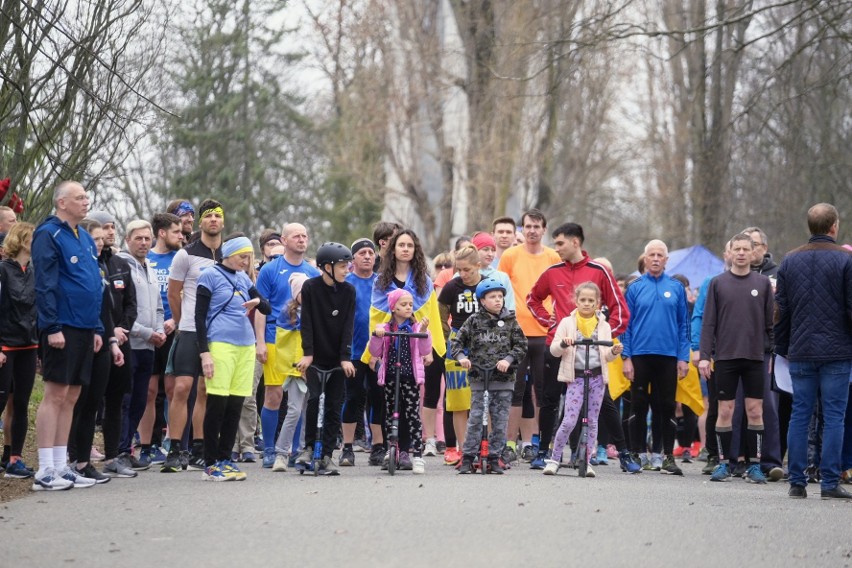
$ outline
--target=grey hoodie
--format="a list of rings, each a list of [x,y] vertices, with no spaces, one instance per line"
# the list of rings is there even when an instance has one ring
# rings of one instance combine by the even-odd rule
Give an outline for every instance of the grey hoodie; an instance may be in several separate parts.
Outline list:
[[[137,309],[137,317],[130,332],[130,345],[132,350],[153,350],[155,345],[149,341],[154,332],[164,332],[164,313],[159,286],[155,272],[147,263],[143,266],[138,260],[126,251],[122,251],[119,255],[128,263],[131,269],[131,274],[136,289]]]

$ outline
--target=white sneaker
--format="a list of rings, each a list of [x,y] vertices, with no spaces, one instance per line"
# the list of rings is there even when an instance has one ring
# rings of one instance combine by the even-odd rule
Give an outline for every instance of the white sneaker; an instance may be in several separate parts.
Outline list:
[[[591,465],[587,465],[586,476],[588,478],[594,478],[597,476],[592,468]]]
[[[423,456],[433,457],[438,455],[436,440],[433,438],[429,438],[426,442],[423,452]]]
[[[274,463],[272,467],[272,472],[287,472],[289,455],[285,454],[277,454]]]
[[[84,477],[78,474],[67,465],[60,473],[60,476],[64,479],[72,483],[74,488],[87,488],[92,487],[96,484],[96,480]]]
[[[32,491],[54,491],[71,489],[74,484],[60,476],[53,468],[47,468],[44,473],[40,476],[37,473],[34,477],[32,487]]]
[[[100,452],[96,447],[92,447],[90,454],[90,462],[101,462],[105,460],[105,455]]]
[[[551,459],[545,459],[545,467],[543,471],[543,475],[556,475],[557,472],[560,466],[559,462]]]
[[[421,475],[425,474],[425,460],[421,457],[413,457],[412,460],[412,470],[413,474],[417,475]]]

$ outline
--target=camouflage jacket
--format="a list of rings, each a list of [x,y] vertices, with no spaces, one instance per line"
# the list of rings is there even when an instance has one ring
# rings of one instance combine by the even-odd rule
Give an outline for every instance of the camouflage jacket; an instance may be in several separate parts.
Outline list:
[[[466,354],[473,365],[467,375],[473,390],[483,390],[485,380],[477,370],[476,365],[492,369],[502,359],[508,360],[513,367],[525,357],[527,350],[527,340],[513,312],[504,308],[500,314],[496,316],[483,309],[470,316],[450,342],[451,355],[454,360]],[[489,390],[506,390],[514,388],[515,373],[511,368],[507,373],[495,372],[490,378]]]

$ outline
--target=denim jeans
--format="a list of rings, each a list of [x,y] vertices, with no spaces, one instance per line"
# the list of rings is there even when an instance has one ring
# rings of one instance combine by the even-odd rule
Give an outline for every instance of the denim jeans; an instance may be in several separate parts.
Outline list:
[[[845,420],[845,428],[843,446],[841,457],[841,468],[843,471],[852,469],[852,405],[847,401],[847,406]],[[852,380],[850,380],[849,389],[849,395],[851,401],[852,399]]]
[[[789,481],[791,485],[807,486],[805,470],[807,466],[808,429],[818,395],[822,403],[824,420],[823,442],[821,462],[821,490],[830,490],[836,487],[839,481],[844,430],[844,422],[849,394],[849,379],[852,360],[836,360],[824,362],[790,362],[790,370],[793,386],[793,407],[788,436],[789,468]]]

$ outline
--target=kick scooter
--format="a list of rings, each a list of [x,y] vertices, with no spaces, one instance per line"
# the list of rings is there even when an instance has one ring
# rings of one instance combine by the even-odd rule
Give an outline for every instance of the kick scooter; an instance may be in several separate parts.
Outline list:
[[[388,433],[388,473],[392,476],[394,475],[399,463],[399,433],[400,411],[400,380],[401,364],[399,360],[400,354],[400,350],[399,345],[400,339],[421,338],[425,338],[429,335],[424,333],[390,332],[385,331],[384,336],[395,338],[397,359],[394,363],[395,373],[395,377],[393,410],[391,418],[390,430]]]
[[[588,452],[587,448],[588,434],[588,405],[589,387],[591,376],[591,371],[589,367],[589,356],[590,346],[613,346],[613,341],[599,341],[585,338],[580,340],[575,341],[574,346],[587,346],[586,350],[583,377],[584,382],[583,387],[583,401],[581,409],[581,415],[582,425],[580,437],[577,450],[577,461],[578,473],[580,477],[585,478],[588,470]],[[602,360],[602,364],[607,364]]]
[[[323,444],[322,440],[323,436],[325,396],[325,389],[328,378],[336,371],[342,371],[342,367],[336,367],[325,370],[313,365],[308,368],[313,370],[317,373],[320,384],[320,393],[318,403],[318,407],[317,430],[312,457],[309,465],[296,463],[296,468],[301,476],[306,470],[313,472],[314,477],[320,475],[319,466],[323,456]],[[324,470],[322,474],[332,476],[339,475],[339,472],[335,470]]]

